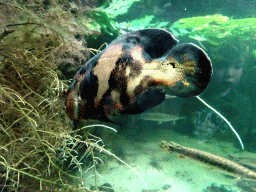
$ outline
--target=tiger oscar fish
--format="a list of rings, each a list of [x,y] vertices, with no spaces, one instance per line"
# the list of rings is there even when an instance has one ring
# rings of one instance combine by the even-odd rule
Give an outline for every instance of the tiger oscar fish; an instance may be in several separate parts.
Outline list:
[[[214,168],[218,168],[219,170],[224,171],[229,174],[234,176],[238,176],[245,179],[256,180],[256,172],[253,171],[243,166],[225,158],[203,151],[195,149],[182,146],[174,142],[167,143],[169,142],[165,141],[162,141],[159,146],[164,150],[167,152],[171,153],[172,152],[176,152],[182,155],[187,156],[193,159],[206,164],[209,165]]]
[[[153,28],[151,29],[145,29],[129,32],[119,37],[110,44],[102,51],[96,55],[80,68],[74,77],[69,87],[65,92],[66,96],[66,111],[72,118],[77,120],[96,119],[104,121],[109,121],[109,117],[114,115],[133,114],[138,114],[151,108],[161,103],[165,100],[167,93],[173,95],[181,97],[187,97],[199,95],[205,90],[210,80],[212,72],[212,67],[210,59],[206,53],[196,45],[191,43],[182,44],[178,44],[178,40],[169,32],[162,29]]]

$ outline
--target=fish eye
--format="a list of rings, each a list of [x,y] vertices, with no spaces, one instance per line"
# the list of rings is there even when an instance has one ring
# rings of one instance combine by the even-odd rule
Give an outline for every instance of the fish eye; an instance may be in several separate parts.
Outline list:
[[[176,68],[175,63],[174,62],[166,63],[163,62],[160,64],[165,65],[170,65],[174,68]]]
[[[167,64],[168,65],[172,65],[173,68],[177,68],[175,67],[175,63],[172,62]]]

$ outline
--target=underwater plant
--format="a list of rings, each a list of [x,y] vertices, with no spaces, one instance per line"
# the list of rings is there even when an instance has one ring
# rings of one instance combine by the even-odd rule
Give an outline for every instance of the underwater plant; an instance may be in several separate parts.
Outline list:
[[[130,8],[133,3],[138,1],[140,0],[113,0],[108,4],[102,6],[102,7],[106,12],[110,18],[114,19],[115,18],[119,15],[121,15],[127,13],[129,8]],[[123,6],[120,6],[121,5]]]
[[[248,45],[251,50],[250,50],[255,56],[255,40],[256,28],[255,26],[256,18],[251,18],[235,19],[225,16],[219,14],[213,15],[200,16],[196,17],[183,18],[171,24],[163,18],[158,17],[152,14],[144,14],[130,21],[116,22],[118,27],[124,30],[135,30],[152,27],[159,28],[165,28],[171,31],[175,37],[179,38],[183,38],[200,44],[201,47],[204,48],[204,42],[211,46],[220,46],[231,42],[235,42]]]
[[[80,157],[92,154],[95,158],[84,158],[85,165],[99,161],[99,157],[96,156],[97,140],[87,132],[81,135],[73,130],[74,125],[66,113],[62,93],[67,86],[69,76],[88,59],[90,50],[86,46],[85,40],[76,38],[77,35],[86,36],[98,34],[87,26],[93,19],[86,16],[90,13],[91,9],[83,9],[76,7],[76,14],[72,11],[74,7],[67,1],[51,0],[46,6],[45,1],[13,1],[0,1],[0,128],[0,190],[13,191],[55,191],[59,190],[68,191],[91,191],[88,186],[83,185],[82,178],[90,167],[81,167],[81,159],[76,155],[80,149],[84,148],[83,152]],[[76,168],[78,173],[73,173]]]
[[[149,28],[154,25],[150,24],[151,22],[154,18],[154,16],[152,15],[147,15],[141,18],[136,19],[129,22],[125,22],[117,23],[117,26],[126,31],[129,30],[137,30],[147,28]]]
[[[236,136],[237,137],[240,144],[243,150],[244,150],[244,146],[242,141],[239,135],[232,125],[231,124],[224,116],[211,106],[204,101],[200,96],[197,96],[195,97],[210,109],[216,113],[219,117],[225,121],[232,131]],[[205,129],[206,133],[208,131],[210,135],[206,134],[207,136],[207,137],[212,135],[215,130],[215,129],[219,129],[215,127],[214,124],[210,124],[212,123],[205,121],[207,122],[202,122],[207,125],[202,127],[205,127],[203,128],[208,127],[206,131]],[[202,129],[201,127],[200,129]]]
[[[224,16],[218,14],[216,15],[211,15],[196,17],[186,18],[180,19],[173,24],[169,29],[174,35],[178,37],[182,37],[187,39],[194,40],[194,42],[198,42],[204,49],[206,49],[203,44],[205,43],[209,46],[221,46],[227,44],[234,44],[235,41],[239,45],[247,45],[249,51],[253,53],[256,49],[255,42],[256,27],[255,26],[256,18],[251,18],[235,19]]]
[[[115,21],[111,19],[108,15],[104,9],[104,11],[101,9],[94,9],[87,15],[90,19],[91,18],[93,19],[88,23],[86,25],[90,30],[95,31],[101,34],[103,32],[112,36],[116,36],[120,34],[119,30],[120,29],[116,27],[116,25]],[[96,37],[100,34],[95,33],[97,34],[92,35],[93,38],[98,38]],[[78,23],[82,22],[79,19]]]

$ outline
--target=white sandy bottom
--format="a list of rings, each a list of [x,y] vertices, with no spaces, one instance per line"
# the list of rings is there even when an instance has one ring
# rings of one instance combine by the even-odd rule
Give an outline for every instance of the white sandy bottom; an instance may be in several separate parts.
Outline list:
[[[174,141],[185,146],[207,151],[216,154],[225,154],[225,151],[220,151],[218,145],[225,145],[230,154],[234,148],[230,150],[231,144],[229,147],[227,143],[214,142],[210,144],[200,143],[195,139],[191,139],[185,136],[181,136],[169,130],[165,130],[160,133],[146,136],[147,142],[134,142],[129,146],[124,146],[125,159],[123,160],[127,163],[139,173],[144,180],[145,185],[138,175],[125,165],[121,164],[116,160],[112,160],[107,162],[103,170],[98,173],[103,177],[98,177],[98,186],[107,183],[111,184],[115,192],[146,192],[146,188],[151,192],[202,192],[206,187],[210,186],[214,183],[218,185],[224,184],[225,185],[233,185],[232,189],[238,192],[241,191],[234,186],[236,181],[233,177],[228,177],[218,170],[212,169],[205,165],[197,162],[188,158],[179,158],[177,154],[173,153],[167,153],[161,150],[159,146],[160,140]],[[85,186],[94,185],[94,179],[92,177],[84,181]],[[171,185],[170,189],[164,189],[162,188],[167,185]]]

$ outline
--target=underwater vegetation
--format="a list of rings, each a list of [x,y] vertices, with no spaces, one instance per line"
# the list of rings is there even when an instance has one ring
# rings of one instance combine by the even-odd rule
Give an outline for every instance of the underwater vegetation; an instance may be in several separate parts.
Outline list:
[[[216,15],[211,15],[198,17],[184,18],[177,21],[169,28],[174,34],[176,36],[180,36],[187,37],[191,39],[194,39],[198,41],[206,41],[212,45],[218,45],[225,44],[226,41],[234,41],[235,39],[246,42],[252,41],[256,38],[255,36],[256,28],[254,24],[256,22],[256,18],[251,18],[235,19],[224,16],[218,14]]]
[[[242,18],[237,15],[234,18],[219,14],[213,14],[211,10],[209,15],[205,13],[200,16],[187,17],[185,12],[180,13],[180,11],[177,5],[181,5],[177,2],[169,2],[165,1],[161,2],[153,1],[133,1],[135,0],[125,1],[117,0],[111,2],[103,7],[111,18],[116,20],[116,26],[122,30],[126,31],[131,30],[138,30],[144,28],[162,28],[167,29],[173,33],[176,38],[185,38],[188,40],[193,40],[198,43],[204,48],[204,44],[206,41],[208,46],[221,46],[226,43],[236,42],[244,45],[246,44],[249,48],[250,53],[256,58],[255,32],[256,32],[255,26],[256,18]],[[136,13],[136,17],[133,16],[135,10],[141,10]],[[122,5],[122,9],[118,8],[121,3]],[[219,5],[215,5],[216,9]],[[194,15],[197,15],[196,10]]]
[[[114,19],[115,18],[119,15],[120,15],[124,14],[128,12],[128,10],[134,2],[138,2],[140,0],[127,0],[129,1],[123,0],[113,0],[111,1],[107,4],[103,5],[102,7],[106,12],[110,18]]]
[[[116,24],[108,15],[104,9],[104,11],[100,9],[95,9],[89,12],[88,16],[93,19],[89,22],[90,23],[84,24],[93,31],[92,36],[93,38],[97,38],[101,33],[106,33],[112,36],[115,36],[120,34],[119,30],[116,26]],[[80,23],[83,21],[79,20],[78,19],[78,23]],[[95,33],[96,32],[98,33]]]
[[[99,21],[106,16],[103,12],[86,7],[82,8],[66,1],[14,1],[0,1],[0,190],[7,191],[55,191],[59,190],[68,191],[90,191],[89,186],[83,186],[81,179],[81,173],[86,171],[90,166],[93,171],[95,177],[97,172],[95,163],[99,160],[97,149],[102,148],[97,137],[88,134],[85,130],[83,136],[73,129],[73,125],[64,108],[62,93],[67,86],[69,77],[73,75],[81,65],[87,61],[92,50],[86,47],[85,39],[95,35],[99,35],[110,26],[105,20]],[[83,168],[77,156],[78,151],[82,151],[82,156],[87,166]],[[96,17],[99,25],[98,29],[90,28]],[[79,173],[75,174],[71,168],[77,169]],[[77,38],[78,35],[85,38]]]
[[[156,21],[154,15],[146,15],[142,17],[131,21],[127,23],[125,22],[119,23],[120,28],[126,28],[134,30],[144,28],[154,27],[159,28],[167,28],[172,32],[175,37],[181,37],[195,40],[195,42],[206,42],[212,45],[216,46],[220,46],[228,41],[229,42],[236,40],[238,40],[245,43],[250,42],[255,40],[256,28],[254,24],[256,22],[256,18],[233,19],[226,16],[218,15],[212,15],[197,17],[186,18],[180,19],[172,24],[171,27],[168,27],[169,23],[168,21]],[[252,51],[255,52],[255,50]]]

